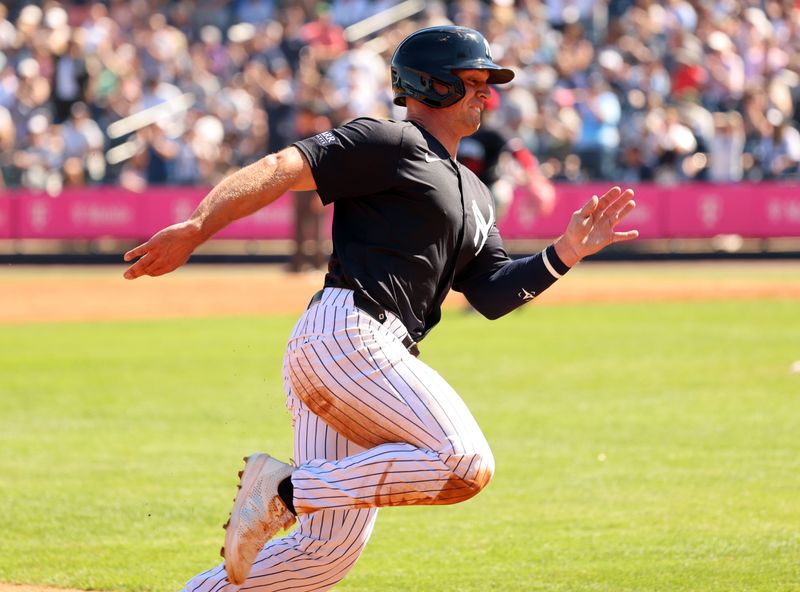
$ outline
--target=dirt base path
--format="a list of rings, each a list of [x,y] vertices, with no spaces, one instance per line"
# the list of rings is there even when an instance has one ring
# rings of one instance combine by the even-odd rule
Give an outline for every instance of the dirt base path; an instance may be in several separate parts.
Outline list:
[[[126,281],[121,276],[124,267],[10,267],[0,268],[0,324],[42,322],[116,320],[242,315],[295,314],[305,307],[310,297],[322,285],[323,273],[288,274],[275,266],[207,266],[191,265],[166,276]],[[733,262],[629,264],[583,263],[556,285],[537,299],[538,304],[681,300],[800,298],[800,262],[787,262]],[[445,306],[464,306],[461,294],[451,293]]]

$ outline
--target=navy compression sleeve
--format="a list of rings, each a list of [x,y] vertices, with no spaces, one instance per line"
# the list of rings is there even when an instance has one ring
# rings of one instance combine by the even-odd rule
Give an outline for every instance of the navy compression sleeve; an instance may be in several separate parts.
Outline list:
[[[464,282],[458,287],[476,310],[489,319],[497,319],[537,296],[571,269],[562,262],[556,253],[554,245],[550,245],[543,251],[535,255],[515,260],[510,260],[491,274]]]

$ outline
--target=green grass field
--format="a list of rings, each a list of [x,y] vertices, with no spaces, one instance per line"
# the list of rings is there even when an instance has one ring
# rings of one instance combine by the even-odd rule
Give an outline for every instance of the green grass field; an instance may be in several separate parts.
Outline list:
[[[383,509],[373,539],[357,566],[337,591],[609,591],[800,591],[800,375],[789,372],[792,361],[800,359],[800,310],[797,301],[530,306],[495,323],[453,311],[423,345],[423,359],[441,372],[461,393],[485,430],[496,456],[497,476],[481,496],[455,507]],[[194,574],[216,564],[242,454],[262,449],[287,458],[291,455],[289,417],[283,406],[279,359],[294,317],[2,326],[0,335],[0,581],[103,590],[176,591]]]

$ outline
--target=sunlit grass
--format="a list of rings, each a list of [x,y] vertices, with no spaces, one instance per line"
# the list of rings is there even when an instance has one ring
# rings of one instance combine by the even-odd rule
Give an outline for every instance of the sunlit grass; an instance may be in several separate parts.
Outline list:
[[[449,507],[384,509],[366,553],[339,590],[495,591],[800,591],[800,376],[788,371],[800,354],[800,319],[796,302],[770,302],[531,306],[494,323],[453,311],[422,345],[423,357],[458,389],[482,425],[496,455],[497,475],[486,491],[468,503]],[[283,402],[280,358],[293,317],[16,326],[0,327],[0,504],[0,581],[114,590],[178,590],[192,575],[217,563],[222,532],[243,454],[259,449],[291,457],[291,431]]]

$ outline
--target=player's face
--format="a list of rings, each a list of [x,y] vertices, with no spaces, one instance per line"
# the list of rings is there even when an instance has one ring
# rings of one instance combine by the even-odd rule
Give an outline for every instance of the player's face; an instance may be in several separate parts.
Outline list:
[[[441,110],[447,112],[450,119],[450,125],[464,136],[472,135],[480,126],[481,114],[490,96],[490,92],[488,84],[489,72],[485,70],[469,69],[471,70],[460,70],[454,73],[463,81],[465,89],[465,96],[455,104]]]

